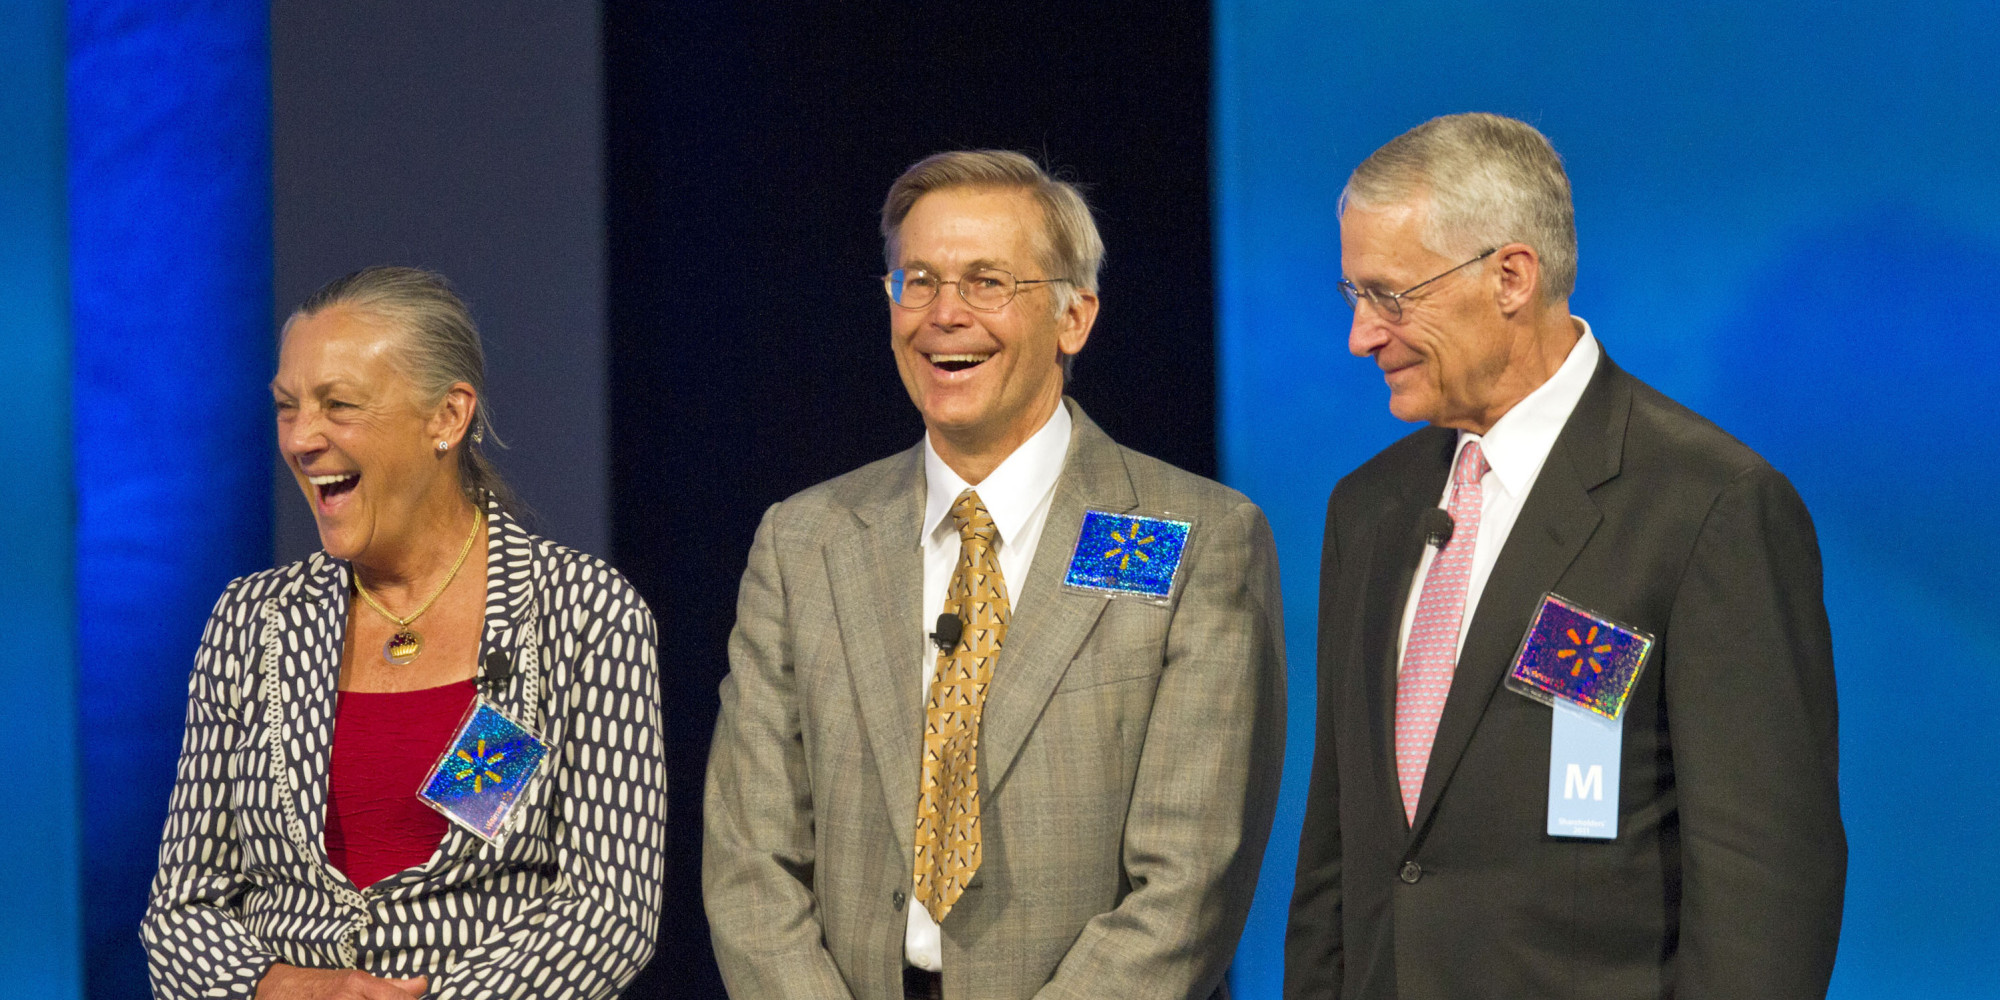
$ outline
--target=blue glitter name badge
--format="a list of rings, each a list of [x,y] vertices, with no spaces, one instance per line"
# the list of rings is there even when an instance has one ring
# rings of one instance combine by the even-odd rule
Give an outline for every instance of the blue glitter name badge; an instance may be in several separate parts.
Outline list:
[[[1655,642],[1653,635],[1620,624],[1551,593],[1544,596],[1506,679],[1508,688],[1551,706],[1559,698],[1609,720],[1620,721],[1625,703]]]
[[[418,798],[489,843],[496,840],[542,766],[548,749],[541,739],[483,699],[477,700],[418,794]]]
[[[1067,588],[1099,596],[1129,597],[1163,605],[1169,603],[1178,578],[1183,556],[1193,524],[1186,520],[1089,509],[1085,514],[1063,585]]]

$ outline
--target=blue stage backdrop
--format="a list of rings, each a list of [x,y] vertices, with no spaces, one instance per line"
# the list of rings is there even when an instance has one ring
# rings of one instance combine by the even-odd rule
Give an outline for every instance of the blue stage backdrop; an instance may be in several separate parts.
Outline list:
[[[0,426],[0,628],[0,753],[16,764],[7,768],[7,803],[14,814],[0,847],[0,961],[9,995],[72,1000],[80,995],[78,824],[74,714],[76,686],[70,440],[70,344],[66,255],[63,108],[64,4],[59,0],[6,0],[0,11],[0,196],[0,399],[6,400],[7,418]]]
[[[1999,772],[2000,643],[1993,632],[2000,539],[1982,523],[2000,479],[1986,431],[2000,376],[2000,59],[2000,9],[1989,3],[1921,3],[1896,9],[1800,2],[1685,8],[1562,2],[1532,8],[1413,2],[1348,5],[1230,0],[1217,5],[1215,88],[1222,464],[1226,479],[1266,506],[1282,547],[1293,688],[1285,799],[1235,976],[1242,997],[1278,997],[1282,937],[1313,736],[1316,575],[1325,498],[1337,478],[1410,428],[1389,418],[1379,373],[1346,353],[1335,203],[1348,170],[1375,147],[1430,116],[1472,109],[1511,114],[1539,125],[1566,157],[1575,189],[1581,247],[1578,291],[1572,303],[1623,367],[1719,422],[1790,475],[1815,514],[1823,548],[1842,706],[1842,793],[1851,850],[1846,916],[1833,993],[1836,998],[1989,997],[2000,935]]]
[[[207,612],[229,578],[269,565],[271,538],[271,424],[266,384],[273,368],[268,8],[261,0],[165,4],[135,0],[73,0],[68,5],[69,166],[73,296],[76,530],[84,813],[84,933],[90,996],[144,997],[146,981],[136,936],[180,741],[187,676]]]

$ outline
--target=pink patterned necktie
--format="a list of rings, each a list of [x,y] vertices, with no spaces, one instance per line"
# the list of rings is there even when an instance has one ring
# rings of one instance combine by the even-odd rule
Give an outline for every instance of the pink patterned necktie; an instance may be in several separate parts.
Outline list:
[[[1483,497],[1481,478],[1490,469],[1476,440],[1465,443],[1455,468],[1449,512],[1455,525],[1444,549],[1434,558],[1425,577],[1417,610],[1403,653],[1396,694],[1395,737],[1398,776],[1407,821],[1413,823],[1435,735],[1453,677],[1474,546],[1477,538]]]

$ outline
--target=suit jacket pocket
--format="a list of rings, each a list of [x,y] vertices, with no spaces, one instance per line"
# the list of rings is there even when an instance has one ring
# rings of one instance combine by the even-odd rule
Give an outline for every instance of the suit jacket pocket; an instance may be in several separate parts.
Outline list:
[[[1137,602],[1113,601],[1070,665],[1056,691],[1057,695],[1159,675],[1163,667],[1166,635],[1169,618],[1166,610]]]

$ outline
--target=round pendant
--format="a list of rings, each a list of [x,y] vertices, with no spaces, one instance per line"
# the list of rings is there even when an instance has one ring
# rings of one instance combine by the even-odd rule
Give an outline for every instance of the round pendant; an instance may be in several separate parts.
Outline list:
[[[415,659],[421,651],[422,641],[420,634],[413,629],[403,628],[396,632],[385,642],[382,652],[383,658],[391,664],[404,665]]]

